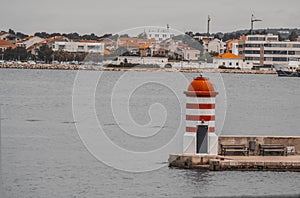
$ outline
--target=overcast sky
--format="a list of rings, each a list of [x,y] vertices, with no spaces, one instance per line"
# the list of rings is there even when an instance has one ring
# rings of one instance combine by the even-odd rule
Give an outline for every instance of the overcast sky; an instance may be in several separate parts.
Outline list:
[[[288,27],[300,27],[300,0],[192,0],[105,0],[51,0],[47,1],[43,0],[0,0],[1,4],[0,11],[0,30],[8,30],[9,28],[29,34],[40,31],[53,32],[77,32],[81,34],[90,33],[101,35],[105,33],[116,33],[131,28],[143,26],[165,26],[170,23],[171,28],[184,32],[190,30],[196,32],[206,32],[206,26],[207,16],[210,15],[212,19],[211,24],[211,32],[227,32],[242,29],[250,29],[250,18],[252,13],[263,21],[255,24],[255,28]]]

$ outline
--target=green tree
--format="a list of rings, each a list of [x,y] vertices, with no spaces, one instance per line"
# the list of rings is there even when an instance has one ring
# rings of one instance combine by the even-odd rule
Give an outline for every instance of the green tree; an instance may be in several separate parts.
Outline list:
[[[294,31],[293,30],[289,36],[289,40],[292,41],[296,41],[298,37],[297,33]]]
[[[4,52],[4,59],[7,60],[17,60],[24,61],[29,59],[32,55],[29,53],[27,51],[24,47],[18,47],[14,49],[10,48],[7,48]]]
[[[38,57],[40,60],[44,60],[46,63],[50,63],[52,60],[52,56],[53,52],[51,48],[47,45],[44,45],[40,47],[38,51]]]
[[[8,33],[15,35],[15,34],[14,30],[10,29],[9,29]]]
[[[18,32],[17,31],[16,36],[22,39],[25,39],[23,38],[27,37],[29,36],[20,32]]]

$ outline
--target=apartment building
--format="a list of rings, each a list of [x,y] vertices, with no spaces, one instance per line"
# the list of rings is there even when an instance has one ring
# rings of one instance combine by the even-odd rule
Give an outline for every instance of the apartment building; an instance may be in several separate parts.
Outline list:
[[[171,32],[168,27],[167,29],[161,28],[156,28],[158,29],[153,28],[151,29],[149,29],[146,33],[148,39],[155,39],[156,43],[159,43],[163,41],[171,38],[175,36],[175,33]]]
[[[104,54],[104,45],[103,43],[95,42],[87,42],[83,41],[79,42],[71,42],[55,41],[52,47],[53,51],[64,50],[62,51],[73,52],[80,52],[97,53]]]
[[[300,58],[300,41],[279,41],[278,35],[267,34],[269,35],[249,35],[244,37],[240,39],[239,44],[239,55],[243,57],[247,61],[252,61],[255,67],[268,67],[266,68],[272,67],[276,64],[287,64],[290,58]]]

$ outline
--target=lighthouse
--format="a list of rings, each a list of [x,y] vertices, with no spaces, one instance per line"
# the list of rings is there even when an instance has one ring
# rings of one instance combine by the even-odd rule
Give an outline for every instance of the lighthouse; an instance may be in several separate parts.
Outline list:
[[[201,75],[193,80],[188,87],[187,91],[184,92],[187,98],[186,103],[186,127],[184,135],[183,144],[183,153],[194,154],[200,154],[217,155],[218,151],[218,138],[215,132],[215,109],[216,97],[219,93],[215,91],[213,84],[206,78]]]

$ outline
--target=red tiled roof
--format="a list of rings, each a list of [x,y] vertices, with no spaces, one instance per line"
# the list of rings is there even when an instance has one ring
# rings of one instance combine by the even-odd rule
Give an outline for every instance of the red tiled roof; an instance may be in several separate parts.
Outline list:
[[[6,48],[11,47],[12,48],[16,48],[16,45],[8,41],[4,40],[0,40],[0,47],[5,47]]]
[[[238,56],[234,54],[230,53],[224,53],[226,54],[217,55],[219,56],[215,56],[212,58],[225,59],[244,59],[240,56]]]

